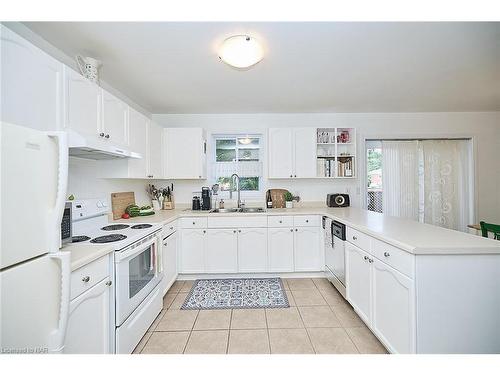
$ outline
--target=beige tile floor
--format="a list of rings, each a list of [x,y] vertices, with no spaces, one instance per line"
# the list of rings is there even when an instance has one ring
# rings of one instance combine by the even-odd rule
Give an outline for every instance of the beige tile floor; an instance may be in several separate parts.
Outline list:
[[[282,279],[290,304],[290,308],[276,309],[192,310],[179,310],[193,283],[192,281],[176,281],[164,298],[164,307],[133,353],[153,354],[293,354],[347,354],[351,353],[374,354],[387,353],[385,349],[357,315],[352,308],[326,279]]]

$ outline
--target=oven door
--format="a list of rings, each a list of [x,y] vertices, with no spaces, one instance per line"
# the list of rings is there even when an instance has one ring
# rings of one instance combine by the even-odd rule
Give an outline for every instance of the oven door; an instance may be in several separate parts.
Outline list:
[[[115,255],[116,271],[116,325],[120,326],[126,319],[148,295],[160,281],[161,259],[159,259],[159,236],[154,236],[151,240],[132,248],[123,250]]]

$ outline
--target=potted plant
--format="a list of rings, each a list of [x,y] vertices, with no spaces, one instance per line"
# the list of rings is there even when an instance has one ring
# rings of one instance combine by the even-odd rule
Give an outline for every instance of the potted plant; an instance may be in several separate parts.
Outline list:
[[[286,208],[293,208],[293,197],[292,193],[288,192],[287,191],[284,195],[285,200]]]

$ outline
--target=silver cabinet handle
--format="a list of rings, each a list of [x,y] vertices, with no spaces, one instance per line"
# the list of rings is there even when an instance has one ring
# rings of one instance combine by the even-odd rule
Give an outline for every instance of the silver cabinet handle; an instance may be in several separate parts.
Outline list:
[[[192,222],[193,225],[195,225],[195,222]]]
[[[239,233],[241,233],[241,230],[238,230]]]
[[[172,230],[175,228],[171,227],[168,229]]]
[[[106,284],[107,286],[111,286],[112,285],[112,281],[107,281]]]
[[[387,257],[391,256],[390,255],[390,253],[388,252],[384,252],[384,256]]]
[[[293,229],[290,229],[290,232],[293,232]]]
[[[206,230],[203,230],[203,233],[206,233]]]
[[[357,237],[355,236],[352,237],[353,240],[357,240]]]
[[[308,221],[310,220],[305,220],[306,223],[310,222]]]
[[[90,281],[90,277],[88,276],[86,276],[82,278],[82,281],[86,283]]]
[[[110,137],[109,133],[108,135],[107,133],[105,136],[106,139],[109,139]]]
[[[101,132],[102,133],[99,133],[100,138],[101,137],[104,137],[105,134]]]
[[[234,230],[233,229],[233,233],[236,233],[238,231]]]
[[[298,175],[294,175],[295,179],[297,176]]]
[[[295,229],[296,233],[298,230],[299,229]]]
[[[369,259],[369,257],[368,256],[364,256],[364,259],[365,261]]]
[[[290,175],[290,178],[294,177],[292,176],[294,175]]]
[[[279,220],[280,225],[282,222],[282,220]]]
[[[370,258],[369,260],[368,258],[369,263],[373,263],[374,261],[374,260]]]

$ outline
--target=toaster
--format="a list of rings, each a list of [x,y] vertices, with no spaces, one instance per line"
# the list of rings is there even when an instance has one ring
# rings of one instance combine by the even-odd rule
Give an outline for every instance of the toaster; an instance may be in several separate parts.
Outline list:
[[[350,206],[350,202],[349,195],[347,194],[327,194],[327,196],[326,203],[328,207],[348,207]]]

